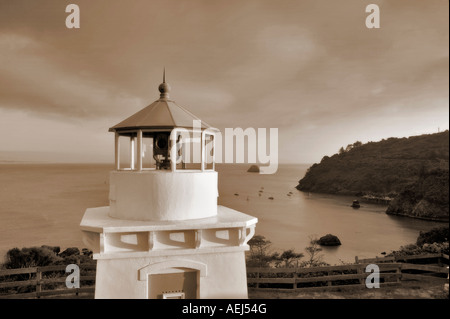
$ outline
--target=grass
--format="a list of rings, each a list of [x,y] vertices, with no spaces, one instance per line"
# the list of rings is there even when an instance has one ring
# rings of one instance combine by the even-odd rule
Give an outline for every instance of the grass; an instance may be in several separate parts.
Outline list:
[[[273,291],[249,290],[249,299],[448,299],[449,295],[444,289],[444,284],[449,282],[446,278],[431,277],[427,278],[402,280],[400,285],[396,286],[383,286],[377,289],[359,288],[339,288],[339,290],[329,291],[330,290],[300,291],[294,291],[290,292],[280,291]]]

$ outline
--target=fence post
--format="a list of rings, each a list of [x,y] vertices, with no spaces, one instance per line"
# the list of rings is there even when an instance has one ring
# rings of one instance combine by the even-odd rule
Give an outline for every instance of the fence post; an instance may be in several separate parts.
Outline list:
[[[401,271],[402,266],[403,265],[399,264],[397,269],[396,272],[398,274],[397,277],[397,283],[400,283],[400,280],[402,276],[402,272]]]
[[[41,267],[37,267],[36,274],[36,297],[39,298],[40,298],[40,294],[42,290],[42,272],[40,268]]]
[[[260,275],[259,270],[256,274],[257,281],[256,282],[256,287],[258,290],[259,286],[259,281]]]
[[[358,256],[355,256],[355,263],[358,264]]]
[[[294,291],[297,287],[296,281],[297,277],[297,273],[296,270],[293,274],[293,289]]]
[[[357,274],[360,275],[362,274],[362,265],[358,265],[356,266],[357,272]],[[364,284],[364,282],[363,278],[359,277],[359,282],[360,284]],[[357,260],[357,257],[356,258]]]
[[[442,267],[443,265],[443,260],[442,262],[443,256],[443,255],[442,252],[438,258],[438,266]]]
[[[79,275],[80,277],[79,276],[80,283],[81,285],[81,269],[80,265],[81,265],[79,258],[76,263],[78,267],[79,271]],[[79,288],[75,288],[76,290],[76,294],[75,294],[78,298],[79,294]]]

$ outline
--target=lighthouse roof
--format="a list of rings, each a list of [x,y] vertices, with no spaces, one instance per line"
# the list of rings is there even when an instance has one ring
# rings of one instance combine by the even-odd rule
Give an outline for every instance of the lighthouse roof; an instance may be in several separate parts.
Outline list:
[[[109,131],[117,131],[131,129],[162,128],[172,129],[173,128],[178,127],[193,128],[193,120],[201,120],[184,108],[178,105],[174,101],[161,99],[156,101],[109,129]],[[201,128],[204,129],[211,127],[208,124],[202,121],[201,124]]]
[[[200,121],[200,119],[185,108],[177,104],[172,100],[169,99],[170,86],[165,81],[165,76],[163,82],[159,87],[160,98],[146,107],[119,123],[109,129],[111,132],[133,129],[150,129],[154,128],[163,129],[172,129],[176,127],[192,128],[194,119]],[[201,129],[206,129],[212,127],[201,120]]]

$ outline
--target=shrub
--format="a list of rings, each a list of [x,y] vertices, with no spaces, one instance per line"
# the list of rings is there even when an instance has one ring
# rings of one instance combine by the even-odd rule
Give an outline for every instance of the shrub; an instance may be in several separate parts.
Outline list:
[[[422,246],[425,244],[442,243],[448,241],[449,235],[449,227],[447,226],[442,226],[444,227],[440,227],[434,228],[427,232],[423,232],[421,231],[417,239],[416,245],[417,244],[418,246]]]
[[[6,259],[5,268],[22,268],[40,266],[47,266],[56,263],[61,260],[61,257],[57,256],[55,252],[48,247],[50,246],[44,246],[42,247],[38,247],[24,248],[20,249],[16,248],[10,249],[6,254]]]
[[[80,255],[80,250],[78,248],[74,247],[69,247],[71,248],[68,248],[61,253],[60,252],[60,257],[64,258],[66,257],[75,255],[76,256]]]
[[[447,242],[442,243],[438,243],[434,242],[436,243],[430,244],[427,243],[423,245],[422,249],[427,252],[430,253],[436,253],[441,254],[439,253],[449,254],[449,243]]]

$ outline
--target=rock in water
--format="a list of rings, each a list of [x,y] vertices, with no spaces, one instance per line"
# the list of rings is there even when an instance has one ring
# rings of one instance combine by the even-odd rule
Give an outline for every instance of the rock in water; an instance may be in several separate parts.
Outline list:
[[[330,234],[328,234],[322,237],[318,240],[318,244],[324,246],[336,246],[341,245],[341,243],[337,236]]]
[[[254,172],[259,173],[260,171],[259,167],[257,165],[253,165],[246,171],[249,172]]]

